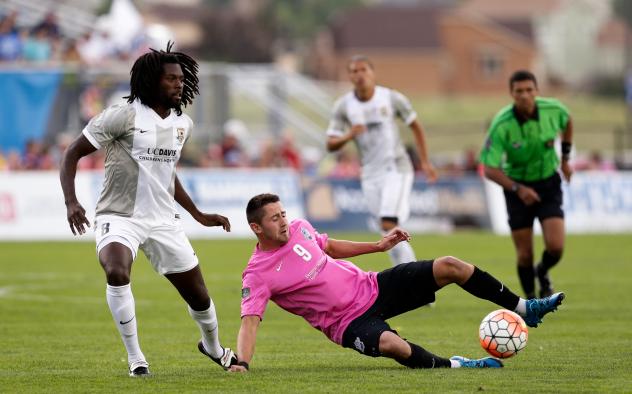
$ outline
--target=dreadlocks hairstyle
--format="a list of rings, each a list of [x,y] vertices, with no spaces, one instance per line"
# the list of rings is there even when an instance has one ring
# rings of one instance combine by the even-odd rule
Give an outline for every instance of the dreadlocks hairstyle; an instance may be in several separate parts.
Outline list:
[[[148,105],[153,103],[159,94],[159,81],[163,71],[163,64],[175,63],[181,66],[184,77],[183,88],[181,102],[175,109],[178,115],[182,114],[181,104],[187,105],[192,103],[194,96],[199,94],[198,84],[199,80],[197,76],[198,70],[198,64],[194,59],[183,53],[170,51],[175,43],[168,41],[166,51],[150,48],[151,52],[146,53],[138,58],[135,62],[130,72],[131,76],[130,83],[130,95],[124,97],[128,103],[132,103],[135,99],[139,99],[143,104]]]

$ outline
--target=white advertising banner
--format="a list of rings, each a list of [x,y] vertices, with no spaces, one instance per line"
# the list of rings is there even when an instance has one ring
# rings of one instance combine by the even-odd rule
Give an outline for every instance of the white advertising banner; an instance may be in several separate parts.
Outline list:
[[[178,176],[185,189],[202,212],[218,213],[228,217],[231,223],[231,233],[226,233],[219,227],[207,228],[194,221],[189,214],[180,208],[183,226],[188,236],[192,239],[226,237],[253,237],[246,219],[245,210],[248,200],[256,194],[268,192],[279,195],[290,218],[304,217],[303,200],[299,177],[295,172],[287,170],[201,170],[178,170]],[[0,240],[94,240],[93,232],[89,231],[81,236],[73,236],[67,223],[65,206],[57,172],[19,172],[15,173],[0,173]],[[86,211],[86,215],[91,222],[94,220],[94,210],[100,192],[103,179],[103,172],[79,172],[76,177],[75,186],[78,199]]]
[[[597,233],[620,232],[632,232],[632,172],[580,172],[573,175],[570,184],[563,181],[563,207],[565,214],[565,221],[566,231],[570,233]],[[486,180],[485,187],[492,228],[497,234],[508,234],[510,230],[507,221],[507,214],[504,196],[501,187],[494,183]],[[538,224],[536,224],[536,231],[541,232]]]

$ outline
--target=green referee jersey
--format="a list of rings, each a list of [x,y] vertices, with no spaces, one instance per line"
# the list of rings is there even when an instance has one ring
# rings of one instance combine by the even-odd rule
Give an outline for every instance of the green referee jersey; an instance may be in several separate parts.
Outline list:
[[[491,123],[485,143],[480,155],[480,162],[487,166],[497,168],[501,167],[506,175],[514,180],[530,182],[542,180],[547,178],[554,174],[559,164],[559,159],[554,148],[556,137],[565,130],[569,120],[569,114],[567,108],[556,99],[536,97],[536,110],[532,117],[525,119],[518,114],[513,105],[509,105],[500,110]]]

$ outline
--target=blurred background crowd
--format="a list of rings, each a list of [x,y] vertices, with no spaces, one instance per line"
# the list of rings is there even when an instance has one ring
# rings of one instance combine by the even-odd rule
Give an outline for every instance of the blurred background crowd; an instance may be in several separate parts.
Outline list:
[[[150,47],[163,47],[167,39],[175,40],[180,50],[193,54],[203,65],[203,77],[209,81],[193,113],[198,137],[186,147],[180,166],[211,168],[288,167],[305,174],[347,178],[359,176],[358,154],[352,147],[334,155],[325,153],[323,140],[333,99],[348,88],[344,64],[350,55],[363,52],[374,60],[378,81],[408,94],[427,129],[431,157],[441,174],[455,177],[479,172],[477,157],[488,123],[501,104],[510,102],[506,85],[507,76],[518,67],[533,69],[538,75],[544,95],[561,96],[576,120],[577,141],[573,164],[576,169],[610,171],[631,166],[632,51],[632,2],[621,0],[540,0],[529,2],[486,0],[354,0],[309,2],[278,0],[189,0],[178,2],[151,0],[22,1],[0,0],[0,72],[61,70],[66,97],[49,110],[67,114],[47,123],[42,132],[23,137],[18,144],[0,144],[0,171],[58,170],[60,155],[91,117],[123,96],[130,64]],[[316,86],[327,95],[320,116],[310,115],[310,101],[300,102],[291,93],[296,76],[301,76],[299,89]],[[257,83],[243,80],[254,72],[243,65],[261,66],[284,78],[280,84],[267,80],[260,96]],[[99,152],[80,161],[80,169],[101,169],[104,155]],[[400,127],[414,164],[418,162],[407,128]],[[473,44],[462,37],[478,37]]]

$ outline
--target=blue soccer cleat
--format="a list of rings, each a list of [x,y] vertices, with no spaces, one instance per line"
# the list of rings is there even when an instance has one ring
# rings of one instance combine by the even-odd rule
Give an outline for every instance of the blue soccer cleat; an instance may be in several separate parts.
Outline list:
[[[556,310],[557,308],[562,302],[565,297],[565,293],[559,292],[548,297],[536,299],[530,299],[526,301],[526,308],[527,312],[524,318],[526,324],[530,327],[536,327],[542,322],[542,318],[548,313]]]
[[[498,359],[492,357],[488,357],[480,359],[470,359],[460,356],[454,356],[449,359],[458,362],[462,368],[502,368],[503,366],[502,362]]]

